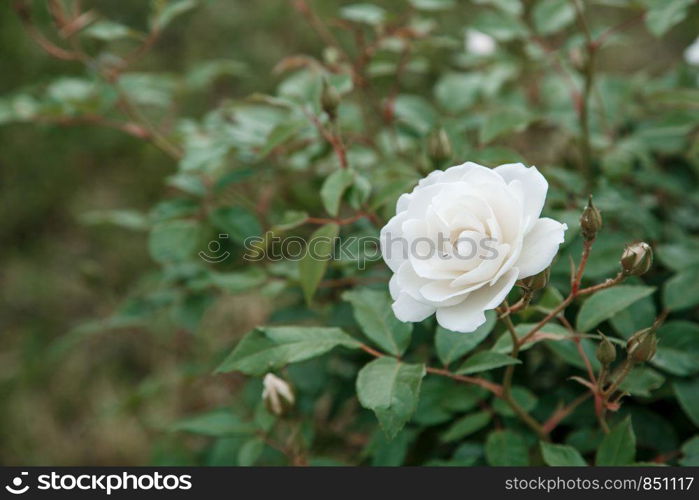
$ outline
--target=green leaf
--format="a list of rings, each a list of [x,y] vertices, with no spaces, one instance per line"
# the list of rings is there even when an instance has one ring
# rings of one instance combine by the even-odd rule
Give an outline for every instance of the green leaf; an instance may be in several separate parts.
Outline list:
[[[239,466],[253,466],[259,458],[263,451],[266,443],[259,437],[254,437],[244,443],[239,450],[237,459]]]
[[[643,0],[649,9],[645,17],[645,23],[648,28],[655,36],[660,37],[675,25],[684,20],[687,15],[688,9],[695,0]]]
[[[81,32],[86,36],[104,41],[112,41],[127,38],[137,38],[141,35],[130,28],[119,23],[107,20],[101,20],[94,23]]]
[[[271,229],[274,232],[285,231],[292,229],[301,225],[309,218],[308,213],[304,211],[288,210],[284,212],[281,218]]]
[[[153,0],[154,10],[150,23],[153,30],[158,31],[162,30],[178,16],[188,11],[197,6],[197,0]]]
[[[555,444],[541,441],[540,444],[542,454],[544,462],[550,466],[586,466],[587,464],[579,452],[574,447],[567,445]]]
[[[570,0],[539,0],[536,4],[533,10],[532,15],[537,32],[543,35],[549,35],[558,31],[564,28],[574,21],[576,14],[575,9]]]
[[[322,226],[313,233],[308,243],[306,251],[302,259],[299,263],[300,282],[307,305],[311,303],[314,295],[324,275],[333,251],[335,240],[339,232],[339,226],[333,223]]]
[[[485,453],[488,464],[492,466],[525,466],[529,465],[528,449],[525,440],[518,433],[508,430],[499,430],[489,434],[486,440],[485,447]]]
[[[434,92],[438,103],[443,109],[453,113],[464,111],[473,105],[478,97],[481,87],[482,76],[476,73],[447,73],[440,78],[435,87]]]
[[[251,423],[242,421],[239,417],[230,412],[229,410],[221,409],[180,420],[171,426],[171,431],[184,432],[208,436],[221,437],[253,433],[255,429]]]
[[[437,114],[431,104],[423,97],[415,95],[400,94],[395,101],[395,115],[398,121],[407,128],[413,131],[420,136],[425,136],[437,125]]]
[[[396,356],[401,356],[410,344],[412,328],[412,324],[399,321],[395,316],[392,310],[390,297],[386,292],[364,288],[345,292],[341,297],[351,303],[353,307],[354,317],[361,327],[366,336],[386,351]]]
[[[458,374],[469,374],[476,373],[514,364],[521,364],[521,360],[515,359],[508,355],[503,354],[490,351],[484,351],[477,353],[467,359],[456,372]]]
[[[250,237],[259,236],[263,230],[256,216],[245,208],[236,206],[216,208],[210,215],[211,223],[220,230],[224,232],[235,242],[242,244]]]
[[[694,266],[678,273],[665,283],[663,290],[663,301],[665,305],[669,310],[674,311],[682,310],[699,304],[699,266]]]
[[[457,441],[467,436],[476,432],[486,426],[490,421],[492,416],[490,412],[486,411],[482,411],[467,415],[454,422],[440,437],[440,441],[447,442]]]
[[[577,316],[576,322],[577,330],[584,332],[588,332],[602,322],[610,318],[619,312],[625,309],[635,302],[645,297],[650,295],[655,291],[655,287],[623,285],[607,289],[596,293],[587,299],[583,304]]]
[[[483,125],[480,130],[480,142],[487,143],[504,134],[514,132],[521,132],[533,121],[534,117],[526,111],[516,107],[499,110],[492,114],[488,115]]]
[[[264,271],[258,268],[251,268],[247,270],[239,272],[220,273],[212,272],[208,277],[211,283],[215,286],[230,293],[238,293],[252,289],[260,286],[265,282],[267,277]]]
[[[582,359],[575,343],[569,335],[567,338],[560,340],[548,340],[544,342],[545,346],[570,365],[582,369],[587,369],[584,360]],[[582,347],[594,369],[598,369],[600,365],[595,355],[596,348],[596,344],[589,339],[583,338],[580,341]]]
[[[320,192],[321,199],[326,210],[330,215],[334,217],[338,215],[340,205],[340,201],[345,191],[353,184],[355,176],[354,172],[349,169],[341,169],[336,171],[327,177],[322,186]]]
[[[605,435],[600,445],[597,450],[595,462],[596,466],[618,466],[629,465],[635,462],[636,448],[636,438],[633,429],[630,416],[628,417],[611,429],[610,433]]]
[[[460,333],[451,331],[439,326],[436,331],[435,336],[435,345],[437,353],[440,359],[445,366],[451,363],[471,351],[487,337],[494,327],[496,322],[496,315],[494,311],[486,311],[486,322],[471,333]]]
[[[354,22],[372,25],[379,25],[383,23],[385,19],[385,10],[377,5],[365,3],[353,4],[345,6],[340,9],[340,16],[343,18]]]
[[[620,386],[620,390],[625,391],[633,395],[643,397],[650,397],[652,391],[662,386],[665,381],[664,377],[656,371],[651,368],[644,366],[637,366],[630,373],[623,381]]]
[[[148,244],[151,257],[156,261],[162,264],[184,260],[190,257],[197,248],[199,235],[199,227],[196,221],[180,220],[173,220],[156,224],[150,232]]]
[[[520,386],[514,386],[512,389],[512,397],[516,403],[518,403],[520,407],[526,411],[531,411],[536,407],[538,400],[535,394],[528,389]],[[492,405],[495,412],[506,417],[515,417],[516,415],[512,408],[501,399],[494,400]]]
[[[237,345],[233,351],[215,371],[219,374],[237,370],[250,375],[260,375],[291,363],[302,361],[325,353],[336,347],[341,346],[354,349],[358,348],[361,344],[338,328],[328,327],[282,326],[258,328],[247,334]]]
[[[356,385],[357,395],[362,406],[374,411],[386,435],[391,439],[396,436],[413,414],[417,406],[422,379],[426,372],[423,364],[407,364],[390,357],[381,357],[364,366],[359,372]]]
[[[680,465],[685,466],[699,466],[699,435],[697,435],[692,438],[684,443],[681,449],[683,456],[679,461]]]
[[[455,0],[409,0],[412,6],[418,10],[431,11],[435,11],[446,10],[452,8],[456,5]]]
[[[673,384],[674,391],[682,408],[686,414],[695,425],[699,427],[699,378],[694,378],[696,379],[677,381]]]
[[[527,32],[526,27],[514,16],[502,11],[497,11],[487,10],[481,12],[474,21],[472,27],[489,35],[500,41],[509,41],[526,36]]]
[[[657,352],[650,362],[655,366],[675,375],[682,376],[687,376],[699,373],[699,325],[686,321],[670,321],[657,330],[658,344]]]

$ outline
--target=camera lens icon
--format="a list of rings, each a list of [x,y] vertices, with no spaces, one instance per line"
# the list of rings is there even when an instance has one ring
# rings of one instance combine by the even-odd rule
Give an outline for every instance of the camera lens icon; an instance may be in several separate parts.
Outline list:
[[[22,487],[23,481],[23,476],[27,476],[29,472],[21,472],[21,475],[13,478],[11,485],[6,485],[5,487],[7,491],[13,494],[18,495],[22,494],[27,492],[29,488],[29,484]]]
[[[202,260],[211,263],[219,263],[224,261],[232,254],[228,251],[221,252],[222,246],[219,240],[222,239],[228,239],[230,235],[223,233],[218,235],[218,240],[213,240],[208,243],[207,248],[207,252],[201,250],[198,254]]]

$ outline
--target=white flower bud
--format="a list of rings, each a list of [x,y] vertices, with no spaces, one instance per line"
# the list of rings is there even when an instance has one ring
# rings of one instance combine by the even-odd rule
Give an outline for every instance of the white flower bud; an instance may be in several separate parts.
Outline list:
[[[280,416],[287,412],[295,404],[295,397],[291,386],[284,380],[271,373],[267,373],[263,380],[263,389],[262,398],[268,410],[275,415]]]
[[[465,36],[465,47],[467,52],[480,56],[488,56],[495,52],[496,46],[496,41],[490,36],[482,32],[475,30],[467,30]]]

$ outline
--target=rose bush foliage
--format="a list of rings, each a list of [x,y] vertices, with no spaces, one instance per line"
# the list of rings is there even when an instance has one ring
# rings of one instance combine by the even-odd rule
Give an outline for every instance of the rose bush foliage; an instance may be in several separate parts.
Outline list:
[[[85,214],[85,224],[113,224],[144,234],[156,274],[134,279],[134,292],[111,316],[88,322],[66,335],[72,343],[110,329],[138,328],[158,335],[199,335],[208,318],[229,299],[263,307],[263,319],[245,333],[236,319],[220,328],[227,342],[214,356],[183,362],[183,371],[209,385],[226,387],[226,400],[160,426],[163,437],[198,464],[237,464],[626,465],[642,462],[697,464],[699,369],[697,191],[699,150],[696,59],[680,29],[698,19],[695,5],[686,1],[413,1],[399,10],[391,3],[344,3],[330,13],[311,0],[289,2],[289,13],[318,33],[317,49],[307,55],[290,54],[275,67],[276,93],[225,96],[212,108],[172,119],[174,105],[189,96],[207,95],[220,78],[245,78],[238,62],[207,60],[181,74],[159,73],[140,58],[172,22],[187,23],[198,1],[154,1],[145,34],[93,11],[66,24],[64,11],[45,24],[36,13],[46,6],[19,1],[16,8],[30,35],[53,29],[64,37],[37,40],[48,56],[84,63],[85,72],[13,92],[0,100],[0,123],[27,122],[105,126],[151,144],[173,160],[163,199],[147,213],[125,209]],[[382,229],[411,241],[439,230],[473,237],[497,236],[498,259],[450,262],[407,258],[383,250],[386,264],[358,240],[379,237]],[[652,55],[636,51],[634,39],[674,47],[655,71],[645,71]],[[312,256],[292,257],[281,236],[319,242]],[[629,247],[644,273],[619,266],[626,245],[642,240],[650,244]],[[615,62],[631,53],[633,60],[619,68]],[[155,463],[172,463],[165,453]]]

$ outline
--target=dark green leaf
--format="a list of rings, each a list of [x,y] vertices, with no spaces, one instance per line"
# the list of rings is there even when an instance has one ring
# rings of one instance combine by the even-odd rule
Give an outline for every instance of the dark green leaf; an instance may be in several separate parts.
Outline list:
[[[487,411],[481,411],[479,412],[467,415],[454,422],[440,437],[441,441],[446,442],[457,441],[467,436],[476,432],[486,426],[491,420],[491,413]]]
[[[360,344],[338,328],[291,326],[284,327],[266,327],[256,329],[246,335],[217,369],[216,373],[223,373],[237,370],[250,375],[261,375],[269,371],[282,367],[287,364],[302,361],[323,354],[338,346],[350,348],[358,348]]]
[[[575,9],[570,0],[539,0],[536,4],[533,10],[532,15],[535,27],[538,32],[543,35],[548,35],[557,32],[573,22],[576,15]]]
[[[683,444],[681,449],[683,456],[680,460],[680,465],[687,466],[699,466],[699,435],[697,435],[692,438]]]
[[[699,266],[694,266],[680,272],[665,283],[663,290],[663,301],[665,305],[669,310],[674,311],[682,310],[699,304]]]
[[[198,245],[199,231],[199,226],[195,221],[179,220],[174,220],[156,224],[151,231],[148,244],[151,257],[158,262],[162,264],[184,260],[192,256]]]
[[[512,132],[521,132],[533,121],[534,117],[528,112],[520,108],[513,107],[511,108],[503,109],[492,114],[488,115],[480,131],[480,142],[485,143],[490,142],[501,135]]]
[[[590,331],[600,323],[610,318],[619,312],[625,309],[635,302],[645,297],[650,295],[655,291],[655,287],[625,285],[622,285],[600,291],[591,296],[584,302],[577,315],[576,324],[578,330],[582,332],[586,332]]]
[[[555,444],[547,442],[541,441],[540,445],[544,462],[550,466],[586,466],[587,464],[579,452],[574,447],[567,445]]]
[[[184,419],[172,425],[171,430],[176,431],[187,432],[202,435],[220,437],[243,434],[250,434],[254,432],[254,427],[251,423],[245,422],[228,410],[216,410],[211,412]]]
[[[655,36],[660,37],[675,25],[685,19],[689,7],[695,0],[643,0],[649,9],[645,17],[645,21],[648,28]]]
[[[494,466],[525,466],[529,465],[528,448],[525,441],[521,435],[509,430],[499,430],[489,434],[486,440],[485,449],[486,458],[489,465]]]
[[[321,199],[326,210],[333,217],[337,216],[340,205],[340,201],[345,191],[353,184],[355,176],[354,171],[347,169],[341,169],[336,171],[327,177],[322,186],[320,192]]]
[[[628,417],[611,429],[611,432],[604,437],[597,451],[595,464],[598,466],[618,466],[629,465],[635,462],[636,448],[636,438],[632,426],[631,419]]]
[[[317,289],[324,275],[333,251],[335,240],[339,232],[339,226],[333,223],[322,226],[312,234],[307,246],[305,254],[299,264],[300,282],[306,302],[310,304]]]
[[[469,374],[476,373],[514,364],[521,364],[521,361],[510,356],[503,354],[490,351],[483,351],[470,356],[460,367],[456,373],[459,374]]]
[[[695,425],[699,427],[699,378],[694,378],[696,379],[688,380],[676,381],[673,386],[676,395],[682,408],[686,414]]]
[[[655,366],[660,368],[674,375],[683,376],[693,375],[699,372],[699,325],[686,321],[671,321],[663,325],[657,332],[658,340],[657,352],[650,362]]]
[[[210,216],[212,224],[229,236],[234,241],[238,243],[243,244],[248,237],[259,236],[262,232],[262,227],[254,214],[242,207],[235,206],[219,208],[213,211]]]

